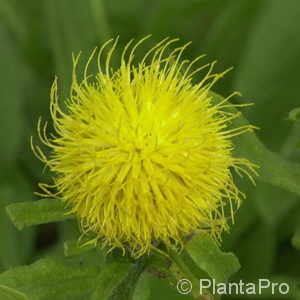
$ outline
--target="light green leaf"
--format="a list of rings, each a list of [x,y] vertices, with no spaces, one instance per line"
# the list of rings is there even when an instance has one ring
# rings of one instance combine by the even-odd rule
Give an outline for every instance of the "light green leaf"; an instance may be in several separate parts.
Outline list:
[[[60,200],[56,199],[44,199],[39,201],[31,202],[24,202],[12,204],[6,207],[7,212],[12,221],[18,229],[22,229],[25,227],[33,225],[43,224],[51,222],[61,221],[67,219],[74,218],[74,215],[69,213]]]
[[[190,256],[197,266],[206,272],[211,278],[216,280],[216,282],[226,282],[231,275],[237,271],[240,267],[238,260],[233,253],[223,253],[216,244],[210,234],[204,232],[200,232],[195,234],[191,240],[186,244],[184,251]]]
[[[90,10],[94,17],[95,26],[95,30],[98,34],[99,41],[104,42],[109,39],[111,35],[106,15],[106,11],[105,7],[104,2],[103,0],[89,0],[91,9]]]
[[[288,119],[294,121],[299,122],[300,120],[300,107],[299,107],[297,108],[296,108],[290,111],[288,117]]]
[[[150,280],[151,280],[153,276],[148,272],[143,272],[140,277],[137,283],[133,296],[132,300],[148,300],[150,295]]]
[[[0,285],[0,297],[1,299],[10,300],[30,300],[26,296],[14,289],[12,289],[3,285]]]

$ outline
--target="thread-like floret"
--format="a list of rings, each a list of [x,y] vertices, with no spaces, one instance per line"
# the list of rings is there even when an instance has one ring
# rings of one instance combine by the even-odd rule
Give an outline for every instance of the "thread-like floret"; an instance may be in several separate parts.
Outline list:
[[[34,147],[36,155],[50,167],[51,171],[55,173],[54,183],[57,193],[51,191],[49,185],[41,184],[46,196],[56,196],[67,204],[71,211],[77,215],[84,232],[90,231],[95,234],[95,240],[100,239],[111,248],[117,247],[130,250],[133,256],[137,257],[147,252],[158,243],[162,243],[169,247],[175,244],[182,245],[185,236],[196,230],[209,230],[217,239],[221,231],[228,228],[223,207],[228,204],[239,204],[243,196],[233,182],[231,170],[248,173],[243,167],[254,168],[246,159],[232,157],[233,146],[230,137],[251,129],[251,125],[233,129],[229,127],[229,122],[240,114],[233,114],[223,111],[223,107],[231,105],[226,99],[218,104],[213,104],[209,92],[212,86],[226,72],[219,74],[212,74],[213,63],[198,67],[194,67],[202,57],[197,57],[194,61],[180,60],[186,45],[167,52],[176,40],[165,39],[150,50],[141,62],[134,64],[134,52],[143,40],[139,41],[127,55],[132,43],[127,45],[121,58],[119,67],[114,71],[110,66],[110,60],[117,43],[109,40],[100,50],[98,56],[98,72],[93,75],[88,75],[88,64],[92,61],[96,51],[91,56],[84,73],[84,80],[78,83],[76,77],[76,67],[79,57],[73,57],[74,67],[70,98],[66,102],[67,108],[65,112],[58,105],[57,80],[54,81],[51,93],[51,112],[56,133],[47,138],[46,127],[38,126],[41,140],[52,149],[51,155],[47,158],[38,146]],[[192,81],[194,74],[206,68],[208,70],[203,79],[195,85]],[[113,46],[108,51],[103,67],[101,55],[109,44]]]

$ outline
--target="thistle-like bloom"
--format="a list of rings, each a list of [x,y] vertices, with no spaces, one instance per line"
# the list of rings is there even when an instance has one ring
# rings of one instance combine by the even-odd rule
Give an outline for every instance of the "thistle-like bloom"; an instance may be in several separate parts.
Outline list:
[[[51,148],[51,155],[47,158],[39,147],[34,147],[36,153],[50,168],[55,174],[54,186],[58,192],[52,193],[49,185],[40,184],[47,196],[51,195],[59,198],[78,216],[83,232],[92,232],[95,237],[111,248],[117,247],[129,250],[133,256],[138,257],[147,252],[160,242],[167,246],[182,245],[185,236],[197,230],[209,230],[217,239],[223,229],[228,230],[224,208],[228,203],[232,213],[234,204],[239,205],[243,195],[234,184],[231,171],[246,172],[245,165],[251,169],[254,166],[245,159],[232,157],[233,145],[230,138],[251,129],[251,125],[238,128],[230,128],[230,120],[240,115],[223,111],[225,107],[234,106],[227,101],[229,97],[221,102],[214,104],[209,93],[212,86],[226,72],[219,74],[211,74],[214,63],[196,67],[201,56],[192,61],[181,60],[182,54],[187,45],[169,50],[176,40],[164,40],[148,51],[144,58],[139,63],[134,63],[134,52],[144,39],[133,46],[131,42],[126,46],[117,69],[112,69],[109,63],[117,42],[108,41],[100,50],[98,56],[98,70],[96,74],[88,75],[88,65],[94,58],[95,50],[87,63],[82,82],[77,82],[76,67],[79,57],[73,58],[74,67],[70,97],[66,102],[66,112],[58,105],[57,80],[55,80],[51,92],[51,113],[56,133],[47,138],[46,126],[42,129],[38,125],[40,137],[44,144]],[[206,68],[208,72],[200,82],[192,83],[193,75]],[[101,55],[111,44],[103,65]]]

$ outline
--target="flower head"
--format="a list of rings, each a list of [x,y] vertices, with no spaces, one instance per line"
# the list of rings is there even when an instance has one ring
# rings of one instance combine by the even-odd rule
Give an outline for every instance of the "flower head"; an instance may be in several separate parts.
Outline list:
[[[51,155],[47,158],[38,147],[34,147],[39,158],[46,163],[55,174],[54,185],[57,190],[56,194],[51,193],[48,185],[42,184],[47,196],[52,195],[61,199],[79,219],[84,232],[89,231],[95,233],[95,240],[100,239],[111,248],[117,247],[129,249],[133,255],[137,257],[147,252],[157,243],[162,243],[169,247],[175,244],[182,245],[185,236],[196,230],[208,230],[217,238],[221,231],[228,228],[223,207],[228,204],[239,204],[243,196],[233,182],[231,170],[244,170],[243,166],[253,167],[246,159],[232,157],[233,144],[229,138],[252,128],[248,126],[234,129],[229,129],[229,122],[238,115],[222,111],[224,106],[228,106],[227,99],[214,105],[209,94],[211,87],[223,74],[211,74],[214,63],[195,67],[201,56],[192,61],[180,60],[186,45],[167,51],[176,40],[165,39],[147,52],[143,60],[134,64],[134,53],[143,40],[139,41],[130,52],[131,42],[126,46],[117,69],[110,68],[110,60],[117,42],[108,41],[100,50],[98,56],[98,70],[96,74],[88,74],[88,63],[84,73],[84,79],[78,83],[75,70],[79,57],[73,58],[74,67],[70,97],[66,102],[66,112],[58,105],[57,80],[55,80],[51,92],[51,113],[56,133],[48,138],[39,125],[40,138],[51,150]],[[207,67],[207,73],[200,82],[192,83],[193,75]],[[108,44],[112,45],[108,52],[103,67],[101,55]],[[94,58],[95,50],[89,61]]]

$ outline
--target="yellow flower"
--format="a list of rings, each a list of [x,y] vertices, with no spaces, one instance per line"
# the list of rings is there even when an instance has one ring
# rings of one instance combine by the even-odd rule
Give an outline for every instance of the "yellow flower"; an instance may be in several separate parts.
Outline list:
[[[88,62],[84,72],[84,79],[79,83],[76,78],[76,66],[79,56],[73,59],[74,67],[70,97],[66,102],[66,112],[58,105],[57,80],[55,80],[51,92],[51,101],[50,108],[56,133],[46,137],[46,124],[42,130],[39,123],[39,135],[44,144],[51,148],[51,155],[47,158],[39,147],[34,147],[36,155],[50,167],[51,171],[55,173],[54,183],[57,193],[50,192],[52,186],[40,184],[46,195],[60,198],[78,216],[83,232],[92,232],[95,237],[94,241],[99,239],[111,249],[117,247],[129,250],[134,257],[139,257],[159,243],[163,243],[167,248],[182,244],[185,236],[197,230],[209,230],[215,238],[219,238],[221,231],[228,228],[223,206],[229,204],[233,213],[232,204],[239,204],[243,195],[234,184],[231,169],[247,172],[242,166],[254,167],[245,159],[232,157],[233,145],[229,137],[250,130],[251,126],[229,129],[229,121],[238,116],[221,110],[226,106],[231,106],[227,102],[228,98],[218,104],[213,104],[209,92],[212,86],[226,72],[219,74],[211,74],[214,63],[195,67],[201,56],[192,61],[180,59],[187,44],[170,52],[169,48],[176,40],[165,39],[149,50],[140,62],[134,64],[134,54],[137,48],[146,38],[136,44],[127,55],[132,43],[127,45],[121,57],[119,67],[115,70],[111,68],[110,61],[117,42],[109,41],[103,45],[98,54],[98,70],[96,74],[88,75],[88,67],[94,56],[95,50]],[[194,74],[208,67],[208,72],[200,82],[192,83]],[[104,49],[111,44],[103,67],[101,56]]]

